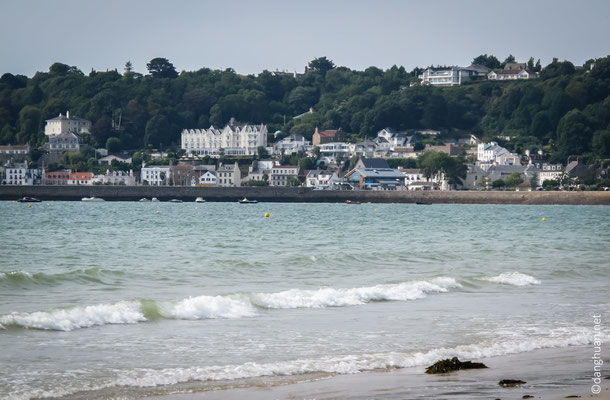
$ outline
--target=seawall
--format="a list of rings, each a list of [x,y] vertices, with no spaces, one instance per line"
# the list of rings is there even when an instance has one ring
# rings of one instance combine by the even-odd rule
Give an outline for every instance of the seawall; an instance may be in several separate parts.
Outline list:
[[[203,197],[206,201],[221,202],[235,202],[245,197],[262,202],[345,202],[346,200],[377,203],[413,203],[417,202],[455,204],[535,204],[580,205],[610,205],[610,192],[581,191],[577,192],[543,191],[521,192],[501,191],[322,191],[305,188],[257,187],[224,188],[214,187],[163,187],[141,186],[13,186],[5,185],[0,187],[0,200],[16,200],[27,195],[45,201],[57,200],[66,201],[77,201],[84,197],[96,196],[108,201],[132,201],[155,197],[162,201],[177,199],[185,201],[194,201],[196,197]]]

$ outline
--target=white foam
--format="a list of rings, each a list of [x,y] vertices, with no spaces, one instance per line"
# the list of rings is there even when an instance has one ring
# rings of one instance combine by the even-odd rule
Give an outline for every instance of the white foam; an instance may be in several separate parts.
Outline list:
[[[340,289],[330,288],[323,288],[316,290],[310,290],[292,289],[275,293],[260,293],[252,295],[252,301],[257,305],[267,308],[278,309],[335,307],[361,305],[373,301],[405,301],[419,299],[425,297],[427,293],[434,293],[447,292],[449,288],[461,287],[454,278],[441,277],[426,281],[416,281],[393,284],[379,285],[368,287]]]
[[[213,318],[235,318],[250,317],[256,315],[256,309],[251,303],[226,297],[218,296],[199,296],[182,300],[176,303],[164,303],[159,307],[161,315],[167,318],[186,319],[191,320]]]
[[[481,278],[483,280],[503,284],[507,284],[515,286],[520,286],[538,285],[542,283],[535,278],[529,275],[523,274],[519,272],[509,272],[507,273],[503,273],[497,276],[493,277],[489,277]]]
[[[26,313],[14,313],[0,316],[0,324],[5,325],[15,325],[30,328],[49,330],[71,331],[77,329],[106,324],[122,324],[135,323],[146,320],[141,310],[141,303],[125,301],[114,304],[102,304],[83,307]]]
[[[484,343],[458,346],[451,348],[439,348],[424,352],[401,353],[397,352],[327,357],[315,359],[303,359],[261,364],[252,362],[239,365],[214,366],[183,368],[171,368],[159,370],[145,369],[126,371],[117,378],[116,386],[148,387],[175,384],[190,381],[208,381],[231,380],[269,376],[284,376],[320,372],[338,374],[351,374],[378,369],[415,367],[430,364],[439,360],[456,356],[463,359],[478,359],[520,353],[545,348],[555,348],[589,344],[591,340],[590,331],[559,337],[546,337],[506,341],[497,343]]]

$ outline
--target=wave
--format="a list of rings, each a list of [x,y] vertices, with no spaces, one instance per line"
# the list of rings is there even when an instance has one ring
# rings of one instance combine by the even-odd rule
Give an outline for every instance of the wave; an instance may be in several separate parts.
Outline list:
[[[263,308],[278,309],[336,307],[360,305],[374,301],[406,301],[424,298],[429,293],[441,293],[446,292],[451,288],[462,287],[454,278],[441,277],[425,281],[416,281],[367,287],[345,289],[325,288],[313,290],[292,289],[276,293],[262,293],[252,296],[253,303]]]
[[[152,300],[137,300],[115,303],[28,313],[14,313],[0,316],[0,327],[11,326],[49,330],[71,331],[77,329],[107,324],[129,324],[162,318],[192,320],[222,318],[240,318],[257,316],[259,309],[282,309],[340,307],[361,305],[374,301],[406,301],[424,298],[427,294],[447,292],[451,288],[458,288],[462,286],[453,278],[442,277],[434,279],[347,289],[325,288],[313,290],[292,289],[275,293],[246,293],[221,296],[197,296],[174,302],[156,302]]]
[[[303,359],[266,363],[251,362],[239,365],[212,366],[204,367],[153,369],[143,369],[125,372],[116,379],[115,386],[142,387],[149,387],[175,384],[192,381],[209,381],[232,380],[272,376],[287,376],[313,373],[350,374],[382,369],[404,368],[427,365],[442,359],[450,358],[455,356],[462,359],[479,359],[527,352],[545,348],[557,348],[591,344],[591,332],[583,332],[561,337],[547,337],[499,342],[494,343],[490,342],[458,346],[450,348],[438,348],[423,352],[397,352],[325,357],[314,359]]]
[[[505,284],[522,287],[520,286],[538,285],[542,283],[532,276],[520,273],[521,272],[509,272],[507,273],[503,273],[497,276],[480,278],[480,280],[490,281],[496,283]]]
[[[57,274],[31,273],[27,271],[19,270],[0,272],[0,285],[6,287],[16,286],[20,287],[27,284],[34,285],[49,285],[67,282],[78,282],[82,283],[91,282],[105,284],[104,279],[111,277],[121,276],[125,275],[124,271],[103,269],[96,267],[85,269],[78,269],[64,273]]]

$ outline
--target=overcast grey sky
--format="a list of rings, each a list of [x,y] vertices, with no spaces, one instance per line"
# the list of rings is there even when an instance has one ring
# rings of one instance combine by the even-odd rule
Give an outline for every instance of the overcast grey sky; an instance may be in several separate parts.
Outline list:
[[[610,54],[610,0],[604,0],[444,1],[337,0],[269,1],[124,0],[2,0],[0,7],[0,74],[7,72],[31,76],[37,71],[47,71],[50,65],[57,61],[76,66],[85,72],[118,68],[122,72],[125,62],[131,60],[137,72],[146,73],[146,63],[155,57],[167,57],[178,70],[196,70],[203,67],[218,69],[233,68],[239,73],[246,74],[279,69],[302,71],[309,61],[316,57],[327,56],[337,64],[360,70],[372,65],[385,69],[395,64],[410,69],[434,64],[467,65],[479,54],[494,54],[501,60],[511,53],[521,62],[532,56],[547,64],[555,57],[580,64],[589,59]]]

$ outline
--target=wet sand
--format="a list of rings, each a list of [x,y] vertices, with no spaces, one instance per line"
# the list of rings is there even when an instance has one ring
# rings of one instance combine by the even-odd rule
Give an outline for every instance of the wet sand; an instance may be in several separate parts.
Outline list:
[[[459,371],[451,374],[427,375],[423,366],[419,367],[328,377],[303,377],[300,383],[278,384],[277,380],[261,378],[254,386],[224,389],[220,385],[214,390],[199,392],[197,387],[191,386],[190,392],[148,397],[158,400],[231,399],[247,399],[251,400],[266,399],[414,399],[521,399],[525,396],[532,396],[536,399],[562,399],[568,396],[580,396],[576,398],[610,400],[610,379],[605,379],[610,373],[606,368],[602,370],[601,392],[598,396],[591,393],[593,366],[591,359],[593,349],[589,346],[555,349],[545,349],[532,352],[477,360],[485,363],[489,369]],[[498,382],[503,379],[520,379],[527,384],[511,388],[499,387]],[[610,364],[606,358],[606,365]]]

